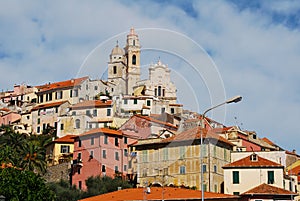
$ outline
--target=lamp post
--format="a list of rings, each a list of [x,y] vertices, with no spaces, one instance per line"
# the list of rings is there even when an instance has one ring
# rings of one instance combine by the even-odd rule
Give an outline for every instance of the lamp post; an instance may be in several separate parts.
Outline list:
[[[236,96],[232,98],[231,98],[224,102],[210,108],[206,110],[205,111],[202,116],[201,123],[200,141],[201,145],[200,146],[200,159],[201,177],[201,200],[204,201],[204,189],[203,191],[204,185],[203,167],[203,134],[205,127],[205,115],[210,111],[214,109],[223,105],[232,103],[236,103],[242,100],[242,97],[240,96]]]

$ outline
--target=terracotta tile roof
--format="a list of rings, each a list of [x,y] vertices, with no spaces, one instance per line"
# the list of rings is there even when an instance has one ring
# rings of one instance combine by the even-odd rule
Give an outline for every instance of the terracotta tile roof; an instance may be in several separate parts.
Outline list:
[[[145,200],[144,198],[146,198],[146,200],[157,200],[157,201],[162,200],[162,188],[160,187],[153,187],[149,190],[151,190],[149,194],[145,193],[145,189],[143,188],[136,188],[126,189],[100,195],[87,198],[80,200],[81,201],[97,201],[101,200],[118,201],[130,201]],[[177,188],[165,187],[164,190],[164,200],[178,200],[201,199],[201,191],[181,188]],[[204,198],[207,199],[219,199],[221,200],[232,199],[236,198],[237,201],[238,197],[238,196],[223,194],[208,192],[204,192]]]
[[[270,145],[275,146],[277,145],[275,144],[270,140],[268,138],[264,137],[263,139],[262,137],[262,140]]]
[[[101,133],[107,134],[114,135],[122,136],[122,131],[110,129],[108,128],[96,128],[91,130],[90,130],[84,133],[79,135],[79,137],[81,136],[85,136],[94,134]]]
[[[44,92],[50,90],[55,90],[60,89],[73,87],[81,84],[84,80],[88,79],[88,77],[82,77],[80,78],[72,79],[64,81],[52,83],[39,86],[36,87],[39,89],[39,92]]]
[[[109,100],[105,102],[104,102],[100,100],[88,100],[90,101],[86,101],[80,102],[76,104],[71,107],[72,109],[76,109],[91,108],[98,108],[111,106],[113,104],[111,100]]]
[[[203,132],[203,139],[209,138],[218,140],[219,141],[223,142],[232,146],[235,146],[231,142],[222,137],[223,136],[218,135],[211,130],[207,131],[206,129],[203,129],[198,126],[182,132],[169,138],[163,140],[164,142],[179,141],[192,140],[201,138],[201,129]]]
[[[59,106],[69,101],[60,101],[58,102],[43,104],[38,105],[33,108],[32,107],[32,111],[35,111],[36,110],[48,108],[55,107]]]
[[[300,157],[295,151],[290,151],[286,150],[285,153],[290,155],[294,155],[295,156]]]
[[[242,195],[297,195],[297,193],[290,191],[277,187],[273,186],[264,183],[251,189],[243,193]]]
[[[277,168],[281,168],[285,167],[283,166],[282,165],[256,155],[257,160],[251,160],[251,158],[253,154],[250,155],[246,157],[231,163],[224,166],[222,167],[225,168],[246,168],[244,167],[251,168],[258,168],[267,167]]]
[[[140,117],[138,118],[142,118],[151,122],[157,123],[163,125],[164,125],[177,129],[177,126],[175,126],[172,124],[167,122],[161,121],[151,117],[147,116],[140,115],[136,114],[135,116]]]
[[[183,104],[169,104],[169,106],[172,106],[183,107]]]
[[[7,108],[1,108],[0,110],[3,111],[8,112],[11,111]]]
[[[74,137],[77,135],[67,135],[65,136],[64,136],[60,138],[54,140],[53,142],[58,143],[74,143]]]

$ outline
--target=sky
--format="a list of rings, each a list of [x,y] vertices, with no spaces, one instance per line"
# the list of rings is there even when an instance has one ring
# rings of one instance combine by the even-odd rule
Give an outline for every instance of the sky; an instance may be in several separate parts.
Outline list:
[[[106,1],[82,1],[78,0],[70,1],[22,1],[9,0],[0,2],[0,91],[12,90],[14,84],[40,85],[45,83],[65,80],[88,74],[92,79],[105,78],[105,72],[111,50],[118,40],[119,45],[124,47],[129,30],[133,26],[139,36],[142,47],[141,63],[145,73],[150,63],[156,63],[159,59],[172,70],[172,79],[177,87],[178,102],[184,104],[184,108],[202,113],[208,108],[236,95],[241,95],[244,99],[236,104],[220,108],[207,115],[228,126],[236,125],[245,130],[256,131],[259,137],[266,137],[287,150],[296,149],[300,154],[300,123],[300,67],[300,1],[276,0],[271,1],[247,0],[216,1],[204,0],[187,1],[183,0],[160,0],[128,1],[124,0]]]

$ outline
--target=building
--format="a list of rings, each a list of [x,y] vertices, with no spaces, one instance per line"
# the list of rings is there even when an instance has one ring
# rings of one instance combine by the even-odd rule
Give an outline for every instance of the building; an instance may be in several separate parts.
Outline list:
[[[262,184],[257,186],[241,194],[241,201],[255,201],[259,200],[264,201],[291,200],[291,201],[294,200],[294,199],[297,194],[297,193],[280,188],[270,185],[264,183]]]
[[[116,115],[123,116],[137,114],[149,115],[150,114],[160,114],[166,112],[173,114],[182,113],[182,105],[176,103],[177,97],[175,84],[171,82],[170,69],[159,60],[156,64],[151,64],[149,68],[149,78],[145,80],[141,80],[141,65],[140,61],[141,47],[138,36],[133,28],[132,28],[127,36],[126,44],[123,50],[118,44],[112,49],[109,59],[108,66],[108,84],[110,87],[110,93],[116,97]]]
[[[51,127],[58,130],[58,129],[63,130],[64,128],[60,123],[59,125],[58,118],[59,116],[66,115],[69,109],[70,103],[67,101],[61,101],[57,102],[43,104],[39,104],[34,107],[31,111],[32,121],[32,132],[35,134],[42,134],[46,129]]]
[[[225,193],[238,195],[243,193],[255,187],[264,183],[280,188],[285,189],[289,189],[290,187],[285,185],[285,179],[284,166],[280,164],[264,158],[255,153],[254,153],[246,157],[223,166],[224,172],[224,184]],[[295,191],[292,182],[291,185],[291,190]]]
[[[86,190],[85,180],[89,177],[94,176],[108,176],[112,177],[119,176],[126,176],[128,168],[128,160],[129,154],[127,146],[135,140],[128,136],[124,135],[121,131],[109,129],[110,128],[95,128],[80,135],[75,137],[73,160],[72,169],[72,184],[77,186],[80,189]]]
[[[222,166],[230,162],[230,151],[232,150],[233,144],[223,138],[212,132],[205,130],[201,130],[199,126],[182,132],[165,139],[154,139],[140,140],[136,143],[132,145],[132,149],[137,156],[135,167],[137,171],[138,181],[142,186],[145,183],[149,183],[162,186],[182,186],[200,189],[201,184],[200,175],[201,171],[200,164],[201,132],[203,131],[203,136],[204,142],[202,147],[203,153],[203,164],[202,169],[204,176],[203,191],[218,192],[223,192],[223,173]]]
[[[74,147],[74,139],[75,135],[66,135],[66,136],[56,139],[52,141],[46,145],[46,155],[47,165],[50,166],[68,162],[70,162],[72,159]]]
[[[187,201],[185,200],[194,201],[201,201],[201,191],[182,188],[178,188],[164,187],[165,188],[157,187],[152,187],[150,188],[135,188],[120,190],[109,193],[103,194],[79,200],[82,201],[97,201],[101,200],[118,201],[129,201],[127,200],[135,201],[139,201],[143,200],[154,201],[162,200],[169,201]],[[237,196],[208,192],[204,192],[204,196],[205,200],[218,201],[216,200],[233,201],[238,201],[239,197]]]
[[[113,106],[113,102],[110,100],[90,100],[86,101],[82,101],[69,107],[70,109],[66,115],[60,116],[58,118],[59,125],[65,129],[57,131],[57,136],[63,136],[71,133],[77,135],[81,134],[85,132],[94,128],[99,128],[108,127],[112,125],[114,113]]]

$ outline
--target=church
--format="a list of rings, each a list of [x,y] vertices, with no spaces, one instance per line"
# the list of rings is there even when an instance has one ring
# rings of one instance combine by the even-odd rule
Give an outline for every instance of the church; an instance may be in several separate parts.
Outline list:
[[[139,38],[134,29],[132,27],[127,37],[126,44],[124,48],[119,47],[118,42],[112,50],[109,57],[108,68],[108,83],[110,87],[110,94],[115,98],[117,109],[116,115],[124,116],[135,114],[141,114],[145,115],[166,113],[175,114],[182,114],[182,105],[177,103],[176,88],[175,84],[171,80],[171,70],[159,60],[156,64],[151,64],[148,69],[149,71],[148,79],[141,80],[141,47]]]

